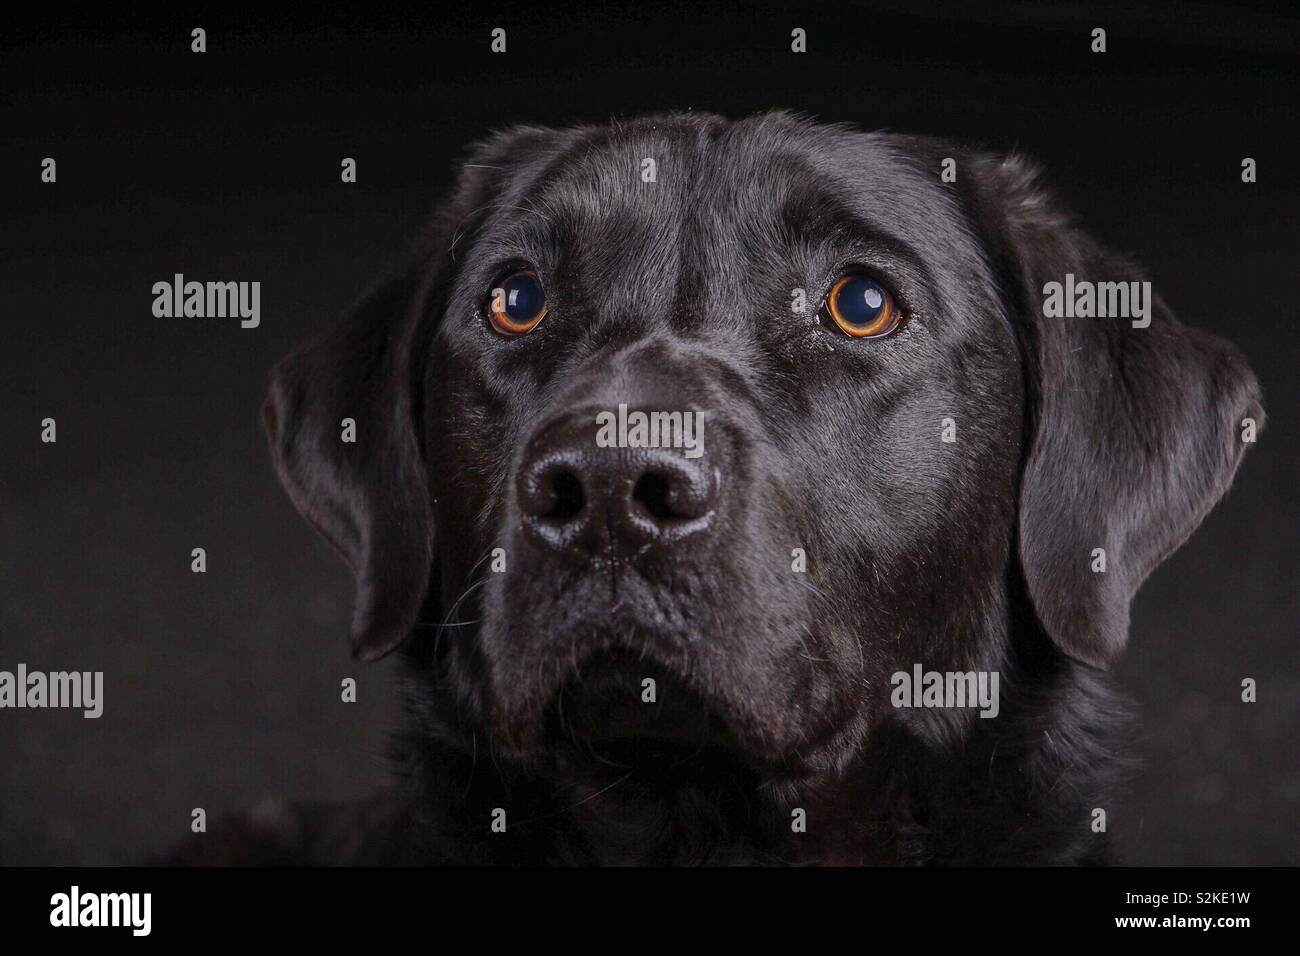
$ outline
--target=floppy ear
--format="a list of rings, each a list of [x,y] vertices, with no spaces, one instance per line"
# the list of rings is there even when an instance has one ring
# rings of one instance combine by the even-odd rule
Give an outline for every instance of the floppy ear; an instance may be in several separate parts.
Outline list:
[[[472,232],[505,203],[484,203],[487,194],[505,197],[507,184],[516,190],[526,187],[524,173],[547,162],[561,143],[561,133],[541,128],[517,127],[494,134],[472,147],[455,186],[403,267],[375,285],[341,325],[286,357],[275,367],[263,413],[277,472],[299,512],[340,552],[355,574],[357,590],[350,636],[353,655],[370,661],[384,656],[404,640],[418,619],[431,583],[434,531],[427,470],[417,429],[426,351],[444,304],[440,295],[460,249],[462,259],[470,252]],[[355,441],[343,441],[344,418],[355,422]]]
[[[1264,424],[1258,383],[1237,349],[1220,338],[1180,324],[1157,295],[1147,294],[1149,325],[1140,317],[1052,317],[1044,313],[1050,283],[1081,283],[1142,283],[1144,278],[1135,267],[1105,250],[1072,225],[1037,184],[1034,171],[1021,160],[987,161],[980,170],[987,214],[1001,223],[992,241],[1015,324],[1022,337],[1030,404],[1028,450],[1020,491],[1019,555],[1030,598],[1044,627],[1059,648],[1074,659],[1100,668],[1116,660],[1126,643],[1131,599],[1144,579],[1192,533],[1230,484],[1247,444],[1245,420],[1253,420],[1249,439]],[[1104,550],[1104,572],[1101,566],[1094,549]]]
[[[422,277],[415,266],[379,283],[341,325],[286,357],[275,367],[263,414],[277,472],[297,509],[341,554],[356,576],[357,594],[351,630],[352,654],[365,660],[378,659],[396,647],[411,629],[422,606],[431,574],[433,532],[427,475],[415,431],[412,401],[416,322]],[[344,441],[345,418],[354,421],[355,441]]]

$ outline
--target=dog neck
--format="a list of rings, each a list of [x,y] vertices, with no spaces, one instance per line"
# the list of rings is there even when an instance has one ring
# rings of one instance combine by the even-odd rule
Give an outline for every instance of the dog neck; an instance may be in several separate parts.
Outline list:
[[[793,779],[768,779],[737,761],[707,755],[679,765],[650,761],[641,766],[523,766],[464,749],[438,733],[412,732],[401,749],[408,782],[406,853],[419,862],[547,864],[787,864],[802,865],[1053,863],[1094,863],[1106,858],[1106,837],[1089,826],[1116,769],[1107,741],[1121,710],[1112,692],[1096,673],[1050,655],[1008,668],[998,720],[973,719],[964,734],[925,733],[892,715],[874,729],[863,745],[837,769]]]

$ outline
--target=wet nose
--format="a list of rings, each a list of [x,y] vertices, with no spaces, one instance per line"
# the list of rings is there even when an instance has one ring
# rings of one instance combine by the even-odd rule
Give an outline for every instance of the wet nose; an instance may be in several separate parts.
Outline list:
[[[517,494],[523,522],[549,549],[570,557],[585,558],[604,550],[637,551],[648,548],[670,551],[680,540],[708,529],[721,491],[723,473],[707,452],[688,458],[683,447],[600,447],[597,443],[597,412],[593,410],[561,416],[539,429],[530,442],[517,477]]]

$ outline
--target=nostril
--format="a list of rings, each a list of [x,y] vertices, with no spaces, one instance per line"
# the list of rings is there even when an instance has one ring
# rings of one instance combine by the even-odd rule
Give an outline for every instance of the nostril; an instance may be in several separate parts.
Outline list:
[[[580,472],[571,461],[550,460],[522,470],[518,482],[519,505],[523,514],[534,520],[550,524],[567,524],[580,517],[587,507],[587,498]]]
[[[681,517],[672,506],[669,500],[670,482],[663,475],[651,472],[641,475],[635,483],[632,494],[633,500],[642,504],[652,517],[659,521],[663,521]]]
[[[716,492],[716,479],[703,468],[653,467],[642,473],[635,482],[631,494],[632,504],[657,523],[685,522],[704,517],[713,509]]]
[[[549,477],[553,501],[552,507],[540,517],[557,522],[567,522],[581,514],[585,504],[585,499],[582,483],[577,474],[568,469],[561,468],[553,472]]]

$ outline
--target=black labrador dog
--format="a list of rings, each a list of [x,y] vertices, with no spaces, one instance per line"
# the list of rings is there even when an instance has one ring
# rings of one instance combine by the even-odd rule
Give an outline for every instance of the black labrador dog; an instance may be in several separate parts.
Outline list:
[[[1103,825],[1124,715],[1105,673],[1124,648],[1133,593],[1224,493],[1262,417],[1257,381],[1232,345],[1177,322],[1136,269],[1077,229],[1028,164],[924,138],[855,131],[777,112],[739,121],[682,113],[596,127],[511,129],[478,145],[425,238],[344,324],[278,365],[264,413],[278,472],[298,509],[352,566],[358,584],[351,647],[365,661],[401,649],[409,671],[409,725],[396,746],[401,783],[367,808],[286,810],[245,824],[267,859],[412,863],[1093,863],[1107,860]]]

